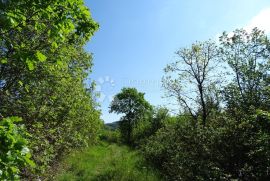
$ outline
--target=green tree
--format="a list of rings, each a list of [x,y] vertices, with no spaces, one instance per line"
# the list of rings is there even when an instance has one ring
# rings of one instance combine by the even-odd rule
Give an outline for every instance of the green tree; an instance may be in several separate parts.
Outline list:
[[[151,118],[151,126],[150,130],[151,134],[149,136],[153,134],[158,130],[163,127],[165,123],[164,122],[171,117],[169,113],[169,110],[165,107],[156,107],[153,112],[153,114]]]
[[[132,133],[133,129],[143,117],[147,114],[152,110],[152,106],[144,99],[144,93],[138,92],[137,89],[133,88],[123,88],[120,93],[116,95],[111,103],[110,108],[110,112],[114,112],[118,114],[124,114],[121,119],[120,125],[121,133],[126,143],[131,144],[132,144]]]
[[[165,88],[167,97],[174,97],[180,105],[184,112],[188,112],[192,116],[194,120],[198,121],[198,117],[202,120],[202,124],[205,125],[207,119],[211,112],[213,107],[208,106],[211,105],[216,105],[218,102],[218,97],[215,92],[216,88],[222,80],[222,76],[221,72],[218,49],[216,44],[210,41],[208,42],[197,42],[193,44],[190,48],[183,48],[176,52],[176,53],[179,58],[180,59],[170,64],[164,69],[166,74],[163,79],[163,87]]]
[[[27,78],[36,79],[40,79],[41,76],[32,70],[38,67],[43,70],[53,69],[55,65],[63,64],[65,56],[63,54],[52,59],[48,59],[48,57],[59,53],[65,44],[74,44],[81,47],[85,42],[89,40],[93,33],[97,30],[98,26],[92,19],[88,9],[82,0],[77,1],[73,0],[59,1],[25,0],[27,1],[0,1],[0,11],[1,15],[0,22],[0,51],[0,99],[1,103],[5,97],[15,96],[18,86],[22,85],[26,86],[26,84],[22,84]]]
[[[176,117],[177,121],[168,122],[153,135],[148,140],[143,147],[145,157],[159,168],[165,175],[168,180],[269,180],[269,170],[270,166],[269,151],[269,117],[269,41],[266,35],[261,31],[255,28],[250,34],[243,30],[237,30],[230,34],[224,33],[221,39],[220,47],[216,47],[217,54],[212,57],[214,61],[218,62],[222,59],[230,68],[228,71],[230,82],[223,91],[225,100],[222,104],[227,107],[216,114],[207,114],[207,124],[203,126],[199,125],[195,127],[192,123],[190,117],[182,116]],[[200,51],[200,47],[194,46],[190,49],[180,51],[180,61],[170,65],[166,70],[170,73],[175,73],[167,78],[165,84],[169,95],[177,97],[195,119],[197,114],[203,118],[203,102],[195,97],[203,97],[206,110],[220,109],[218,103],[219,99],[210,100],[214,97],[221,98],[220,92],[213,90],[212,84],[205,83],[205,79],[213,83],[211,77],[218,78],[219,68],[209,66],[210,70],[210,74],[204,73],[203,67],[204,63],[199,62],[207,62],[208,58],[207,54],[212,51],[205,51],[201,56],[195,55]],[[200,96],[200,87],[203,87],[204,94]],[[191,106],[190,99],[195,102],[195,106]],[[196,94],[192,93],[194,89]]]
[[[83,146],[96,141],[100,122],[99,116],[100,112],[96,110],[97,105],[92,98],[92,88],[85,84],[87,78],[92,66],[92,56],[84,50],[84,46],[98,28],[98,25],[92,18],[88,8],[84,4],[84,0],[68,0],[64,1],[58,0],[54,1],[30,0],[24,1],[0,1],[0,101],[0,114],[4,117],[17,116],[22,117],[27,131],[33,135],[30,141],[30,149],[33,150],[33,157],[37,165],[38,173],[34,173],[24,172],[25,176],[29,177],[28,180],[34,180],[35,175],[41,174],[53,160],[57,159],[63,153],[73,147]]]
[[[256,28],[249,33],[242,29],[235,30],[232,35],[224,32],[220,39],[222,46],[221,48],[223,61],[227,62],[230,67],[230,72],[233,78],[232,82],[225,88],[224,93],[228,109],[235,115],[236,117],[239,111],[248,114],[251,107],[258,109],[269,110],[269,77],[270,77],[269,73],[270,63],[269,65],[270,51],[270,42],[264,32]]]

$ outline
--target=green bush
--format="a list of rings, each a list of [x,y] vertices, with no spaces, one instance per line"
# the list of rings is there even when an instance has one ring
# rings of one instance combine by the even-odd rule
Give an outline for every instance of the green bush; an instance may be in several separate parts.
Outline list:
[[[168,180],[229,180],[233,179],[246,180],[266,180],[270,178],[269,172],[270,166],[270,117],[268,112],[258,111],[253,116],[245,117],[236,121],[224,115],[216,120],[212,120],[207,127],[193,126],[189,120],[179,120],[178,123],[171,123],[166,125],[150,138],[143,148],[144,154],[148,161],[161,169]]]
[[[49,166],[55,167],[59,157],[63,154],[74,148],[81,147],[97,141],[100,122],[100,113],[97,108],[93,91],[93,86],[92,82],[87,81],[93,63],[91,54],[84,49],[86,43],[98,28],[98,24],[92,18],[88,8],[85,4],[83,0],[63,0],[46,1],[39,0],[35,1],[0,1],[1,22],[0,47],[0,115],[4,117],[10,117],[15,115],[22,118],[26,129],[32,136],[29,140],[29,144],[36,166],[34,170],[25,169],[21,177],[27,180],[35,180],[43,174]]]
[[[163,127],[166,122],[172,121],[174,118],[170,116],[167,109],[163,107],[156,107],[151,113],[143,116],[134,127],[132,135],[132,138],[134,145],[139,147],[139,146],[144,144],[150,136],[155,134],[159,129]]]
[[[30,160],[31,156],[30,152],[27,145],[28,145],[28,140],[27,142],[26,137],[29,137],[29,135],[25,130],[23,126],[24,125],[20,125],[17,123],[20,123],[21,119],[17,117],[12,117],[8,118],[5,118],[1,120],[0,121],[0,180],[15,180],[19,179],[19,176],[21,169],[28,166],[33,167],[34,163]]]
[[[118,130],[111,130],[104,128],[106,129],[103,129],[100,135],[100,139],[111,143],[120,143],[120,137],[121,139],[120,131]]]

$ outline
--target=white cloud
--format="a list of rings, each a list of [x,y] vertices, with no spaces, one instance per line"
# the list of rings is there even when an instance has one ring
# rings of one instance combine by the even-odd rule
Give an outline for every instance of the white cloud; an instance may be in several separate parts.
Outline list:
[[[264,30],[266,34],[269,34],[270,32],[270,20],[269,22],[270,16],[270,7],[265,9],[264,9],[260,11],[257,15],[253,17],[250,21],[244,28],[245,29],[248,31],[251,31],[254,27],[258,27],[259,29]]]
[[[269,22],[270,16],[270,7],[269,7],[262,10],[255,16],[243,27],[239,27],[237,28],[242,28],[246,30],[247,32],[251,32],[253,28],[257,27],[259,29],[265,31],[265,32],[268,36],[270,33],[270,20]],[[217,42],[219,42],[219,37],[223,34],[219,33],[215,35],[214,40]],[[233,36],[233,32],[231,31],[232,32],[228,32],[228,36],[231,37]]]

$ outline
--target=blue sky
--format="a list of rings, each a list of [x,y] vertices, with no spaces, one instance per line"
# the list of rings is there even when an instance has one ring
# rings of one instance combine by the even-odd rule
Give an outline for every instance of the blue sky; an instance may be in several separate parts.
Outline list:
[[[89,7],[93,17],[100,25],[100,29],[86,46],[86,50],[93,53],[94,63],[93,72],[89,78],[97,80],[97,91],[101,92],[101,97],[99,101],[101,105],[102,117],[105,122],[111,122],[119,120],[119,116],[108,113],[108,107],[112,96],[119,92],[122,87],[135,87],[140,91],[145,93],[145,98],[153,105],[166,105],[170,102],[161,96],[165,95],[161,87],[161,79],[164,74],[163,69],[167,64],[177,59],[174,54],[179,48],[188,46],[197,40],[202,41],[215,38],[224,31],[233,31],[234,29],[244,27],[248,29],[254,26],[258,26],[270,33],[270,0],[206,0],[202,1],[196,0],[103,0],[86,0],[86,5]]]

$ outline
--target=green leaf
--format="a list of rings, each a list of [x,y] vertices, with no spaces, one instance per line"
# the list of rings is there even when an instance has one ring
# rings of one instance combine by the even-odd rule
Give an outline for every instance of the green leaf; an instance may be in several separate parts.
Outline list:
[[[58,44],[55,42],[52,43],[52,48],[54,49],[58,48]]]
[[[14,19],[10,17],[10,22],[13,26],[15,23]]]
[[[35,66],[34,68],[34,64],[33,61],[32,61],[28,59],[27,58],[26,63],[27,65],[29,70],[31,71],[34,70]]]
[[[23,82],[22,81],[18,81],[19,85],[22,86],[23,86]]]
[[[28,91],[29,93],[29,85],[25,85],[25,87],[24,87],[27,93]]]
[[[2,64],[6,64],[7,62],[7,58],[5,58],[1,60],[1,62]]]
[[[58,66],[63,66],[63,62],[59,60],[56,61],[58,62],[56,62]]]
[[[37,59],[41,62],[42,62],[46,61],[47,57],[39,51],[37,51],[36,54]]]

